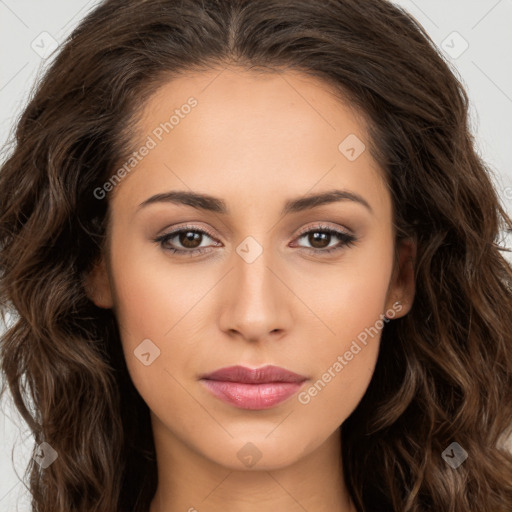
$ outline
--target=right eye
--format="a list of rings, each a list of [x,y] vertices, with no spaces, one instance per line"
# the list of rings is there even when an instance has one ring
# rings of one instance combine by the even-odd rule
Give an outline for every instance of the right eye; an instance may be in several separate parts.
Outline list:
[[[205,250],[208,246],[201,247],[201,242],[204,237],[213,238],[213,235],[202,229],[195,227],[183,227],[157,237],[153,241],[160,244],[162,248],[174,254],[186,254],[192,256],[196,254],[201,254],[209,251]],[[177,248],[172,245],[180,244],[182,248]]]

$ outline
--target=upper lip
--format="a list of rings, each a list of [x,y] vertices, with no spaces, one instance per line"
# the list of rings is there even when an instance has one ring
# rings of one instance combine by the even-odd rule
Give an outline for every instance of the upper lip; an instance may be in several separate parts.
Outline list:
[[[262,367],[253,369],[246,367],[237,365],[223,368],[202,376],[201,379],[256,384],[262,383],[283,382],[289,383],[302,382],[308,378],[298,374],[277,366],[269,365]]]

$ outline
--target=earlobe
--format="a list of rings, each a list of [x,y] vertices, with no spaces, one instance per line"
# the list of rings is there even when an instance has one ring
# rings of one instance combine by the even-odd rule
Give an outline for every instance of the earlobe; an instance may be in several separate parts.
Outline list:
[[[387,308],[393,308],[396,312],[395,318],[404,316],[411,310],[415,293],[415,267],[417,244],[415,240],[410,238],[400,240],[397,247],[397,259],[388,291],[388,299]],[[394,306],[399,302],[399,307]]]
[[[113,307],[113,303],[112,296],[108,274],[104,257],[102,256],[100,261],[95,265],[90,273],[84,278],[83,283],[87,297],[97,306],[101,308],[108,309]]]

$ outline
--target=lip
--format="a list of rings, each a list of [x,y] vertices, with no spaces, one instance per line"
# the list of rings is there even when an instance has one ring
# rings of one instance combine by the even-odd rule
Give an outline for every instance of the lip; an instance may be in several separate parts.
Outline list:
[[[252,384],[273,383],[277,382],[286,383],[295,383],[304,381],[308,378],[298,374],[277,366],[269,365],[253,369],[238,365],[219,369],[209,374],[205,374],[201,378],[215,381],[234,382]]]
[[[273,365],[269,365],[253,369],[242,366],[234,366],[223,368],[209,374],[203,375],[200,380],[210,392],[222,401],[239,408],[253,410],[268,409],[286,400],[297,392],[301,388],[307,377]]]

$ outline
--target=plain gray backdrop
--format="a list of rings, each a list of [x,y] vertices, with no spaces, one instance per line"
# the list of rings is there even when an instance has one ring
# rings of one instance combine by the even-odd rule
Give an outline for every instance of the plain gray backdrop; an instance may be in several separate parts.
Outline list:
[[[396,0],[397,4],[409,11],[424,27],[446,57],[465,86],[471,101],[471,121],[478,151],[491,166],[495,183],[509,214],[512,208],[512,0]],[[62,43],[84,16],[100,2],[96,0],[0,0],[0,145],[8,139],[31,91],[45,67],[52,60],[50,53]],[[30,511],[28,493],[16,475],[22,475],[30,455],[32,438],[10,402],[10,396],[2,400],[0,418],[0,511]],[[512,246],[510,237],[505,241],[508,247]]]

